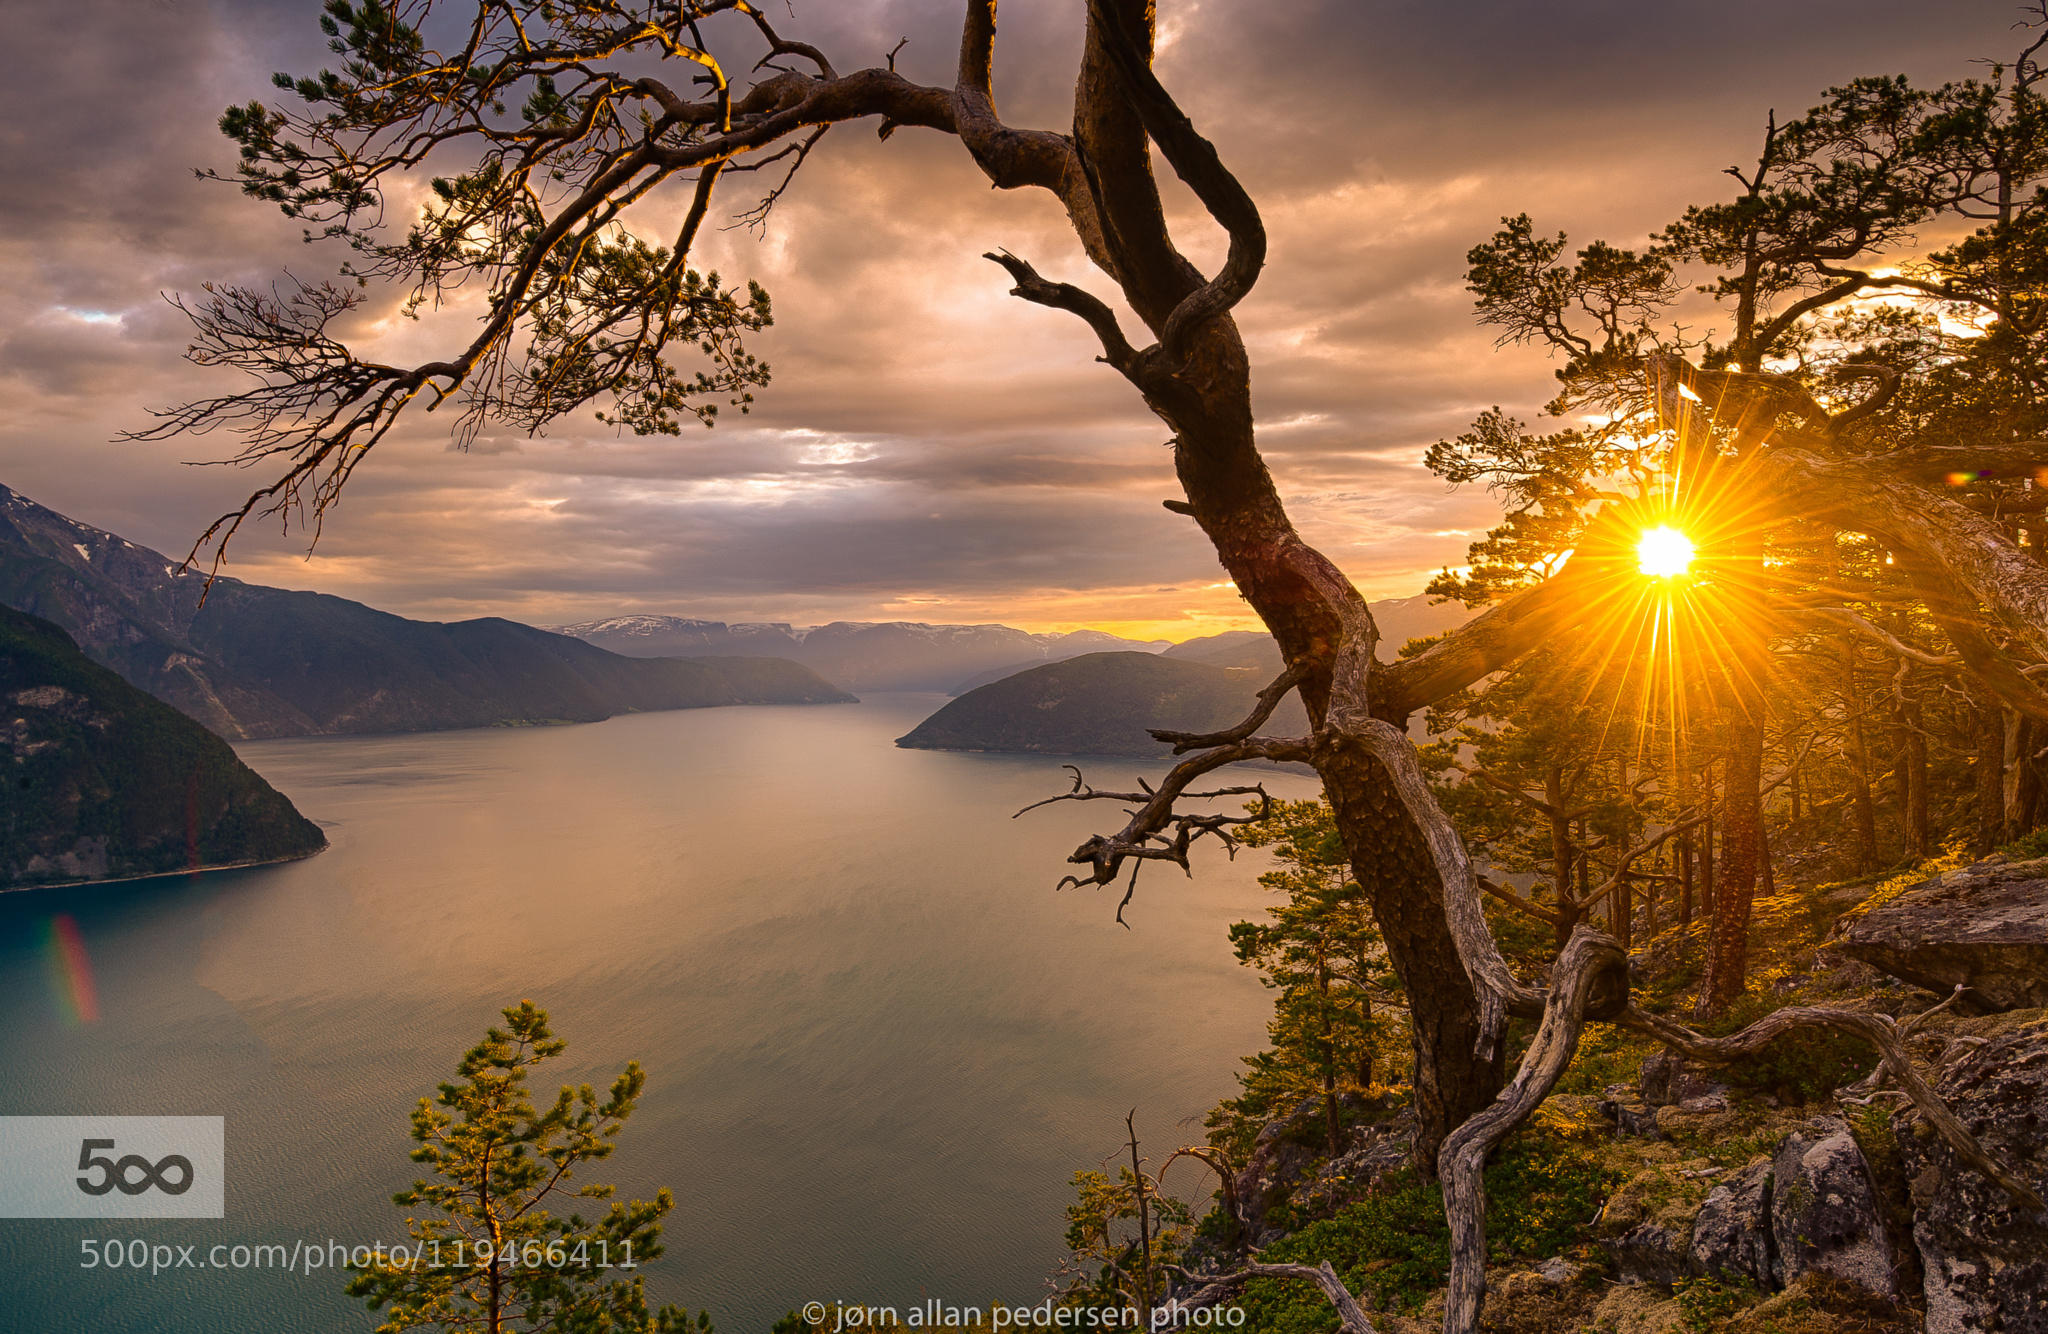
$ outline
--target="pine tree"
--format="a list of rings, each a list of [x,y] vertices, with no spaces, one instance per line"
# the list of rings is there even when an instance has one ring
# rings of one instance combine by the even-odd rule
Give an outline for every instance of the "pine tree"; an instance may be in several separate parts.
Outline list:
[[[356,1269],[347,1291],[386,1315],[378,1334],[424,1329],[561,1331],[565,1334],[710,1333],[710,1321],[669,1305],[650,1311],[637,1269],[661,1254],[659,1220],[674,1207],[667,1188],[652,1201],[613,1202],[598,1217],[558,1216],[547,1206],[558,1201],[609,1200],[612,1186],[576,1180],[582,1166],[609,1157],[645,1086],[645,1071],[631,1061],[601,1099],[589,1084],[563,1088],[545,1110],[536,1109],[528,1084],[528,1073],[566,1048],[549,1028],[546,1012],[523,1000],[462,1057],[455,1081],[441,1084],[434,1098],[422,1098],[411,1116],[412,1159],[430,1173],[392,1198],[405,1211],[412,1244],[404,1255],[381,1254]]]

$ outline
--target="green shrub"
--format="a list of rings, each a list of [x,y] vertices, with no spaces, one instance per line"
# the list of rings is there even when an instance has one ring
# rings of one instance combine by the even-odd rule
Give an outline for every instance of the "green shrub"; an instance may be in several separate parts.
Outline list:
[[[1449,1267],[1449,1234],[1439,1191],[1407,1168],[1386,1177],[1373,1194],[1265,1249],[1263,1261],[1314,1264],[1328,1259],[1353,1291],[1389,1308],[1411,1312],[1446,1284]],[[1532,1135],[1511,1143],[1486,1170],[1488,1249],[1490,1261],[1537,1260],[1562,1252],[1580,1240],[1614,1182],[1613,1174],[1554,1136]],[[1242,1302],[1248,1314],[1247,1327],[1269,1334],[1326,1334],[1337,1326],[1326,1300],[1311,1285],[1263,1280],[1247,1286]]]
[[[2014,861],[2030,860],[2048,856],[2048,828],[2036,830],[2000,848],[1999,851]]]

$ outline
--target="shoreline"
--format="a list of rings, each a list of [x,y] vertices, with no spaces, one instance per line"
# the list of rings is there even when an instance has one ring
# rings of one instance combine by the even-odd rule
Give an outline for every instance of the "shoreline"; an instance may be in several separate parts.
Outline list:
[[[109,886],[182,876],[277,865],[310,859],[328,851],[332,846],[323,833],[323,842],[319,847],[303,853],[206,865],[125,876],[0,886],[0,894],[31,893],[54,889]]]

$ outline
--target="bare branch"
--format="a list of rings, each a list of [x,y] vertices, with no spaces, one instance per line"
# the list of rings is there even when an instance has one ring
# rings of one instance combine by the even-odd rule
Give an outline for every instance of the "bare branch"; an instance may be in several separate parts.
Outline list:
[[[1526,898],[1482,875],[1475,878],[1480,889],[1525,914],[1555,926],[1561,926],[1564,920],[1562,913],[1544,907]]]
[[[1307,739],[1250,738],[1193,755],[1174,766],[1156,789],[1140,780],[1141,792],[1099,791],[1087,785],[1077,766],[1063,766],[1075,776],[1072,790],[1022,808],[1015,816],[1061,801],[1117,800],[1132,808],[1126,828],[1113,835],[1093,835],[1066,860],[1092,868],[1088,876],[1068,875],[1057,888],[1087,884],[1112,884],[1126,861],[1133,862],[1133,886],[1138,863],[1150,860],[1170,861],[1192,875],[1189,855],[1192,844],[1204,836],[1215,837],[1233,857],[1238,844],[1231,828],[1261,821],[1270,815],[1270,796],[1261,785],[1232,787],[1193,793],[1186,789],[1195,778],[1225,765],[1251,759],[1307,761],[1311,751]],[[1215,799],[1234,796],[1258,797],[1260,806],[1252,815],[1226,813],[1188,814],[1175,810],[1178,801]],[[1117,912],[1130,901],[1129,889]]]
[[[1226,262],[1217,275],[1180,301],[1161,327],[1160,344],[1171,371],[1186,365],[1195,337],[1213,320],[1229,312],[1251,289],[1264,263],[1267,239],[1256,206],[1235,176],[1225,167],[1213,145],[1199,133],[1157,79],[1148,60],[1103,0],[1089,0],[1089,10],[1138,118],[1165,158],[1231,238]]]
[[[1012,294],[1036,304],[1067,311],[1080,317],[1094,330],[1104,349],[1103,361],[1127,375],[1132,372],[1138,354],[1124,336],[1114,313],[1108,305],[1083,289],[1071,284],[1050,282],[1040,277],[1028,262],[1006,251],[986,253],[984,257],[1004,267],[1015,281]]]
[[[1943,668],[1956,666],[1964,661],[1960,654],[1937,655],[1928,653],[1905,643],[1851,610],[1839,607],[1816,607],[1808,609],[1808,614],[1825,618],[1847,625],[1859,634],[1879,644],[1894,654],[1908,661],[1931,667]]]
[[[1288,693],[1294,690],[1306,677],[1306,671],[1300,665],[1291,665],[1276,679],[1258,692],[1256,706],[1246,719],[1228,730],[1210,733],[1191,733],[1162,729],[1147,729],[1156,740],[1173,745],[1173,754],[1179,755],[1189,750],[1233,743],[1249,738],[1266,722]]]

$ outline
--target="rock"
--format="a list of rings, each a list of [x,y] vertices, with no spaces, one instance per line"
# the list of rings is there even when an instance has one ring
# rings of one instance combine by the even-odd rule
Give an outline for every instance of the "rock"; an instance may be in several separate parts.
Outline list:
[[[1609,1097],[1598,1102],[1596,1110],[1613,1126],[1616,1137],[1636,1137],[1654,1140],[1662,1138],[1657,1125],[1656,1109],[1641,1103],[1632,1098]]]
[[[1835,950],[1944,997],[1960,984],[1966,988],[1960,1008],[1978,1013],[2048,1005],[2048,858],[2009,864],[1977,863],[1910,887],[1849,923],[1835,943]]]
[[[1913,1239],[1923,1263],[1927,1334],[1970,1334],[1994,1330],[2004,1334],[2048,1334],[2048,1219],[2027,1212],[1995,1184],[1957,1160],[1954,1153],[1913,1111],[1896,1113],[1892,1122],[1914,1203]],[[1989,1155],[2046,1194],[2048,1189],[2048,1028],[2038,1021],[1971,1049],[1942,1073],[1936,1088]]]
[[[1687,1234],[1654,1221],[1639,1224],[1617,1237],[1601,1239],[1600,1244],[1613,1262],[1619,1281],[1624,1284],[1644,1284],[1669,1285],[1696,1273]]]
[[[1286,1229],[1269,1219],[1275,1209],[1289,1202],[1312,1217],[1327,1214],[1368,1193],[1383,1175],[1407,1163],[1412,1142],[1412,1117],[1404,1112],[1373,1124],[1348,1127],[1339,1157],[1325,1161],[1325,1118],[1320,1096],[1304,1098],[1287,1116],[1266,1125],[1256,1138],[1250,1159],[1233,1180],[1247,1244],[1260,1247],[1285,1234]],[[1347,1113],[1373,1114],[1385,1108],[1348,1092],[1339,1096]]]
[[[1370,1193],[1385,1175],[1409,1163],[1412,1145],[1412,1119],[1404,1114],[1379,1125],[1352,1128],[1347,1135],[1345,1151],[1300,1181],[1292,1196],[1295,1218],[1327,1217]]]
[[[1744,1280],[1764,1289],[1776,1286],[1777,1258],[1772,1229],[1772,1198],[1773,1158],[1759,1158],[1711,1190],[1696,1217],[1690,1244],[1690,1256],[1698,1270],[1718,1278]]]
[[[1891,1249],[1872,1171],[1845,1121],[1823,1116],[1781,1139],[1769,1157],[1758,1158],[1709,1193],[1694,1222],[1688,1256],[1697,1272],[1745,1282],[1767,1291],[1782,1289],[1810,1273],[1821,1273],[1879,1296],[1895,1296]]]
[[[1670,1139],[1689,1139],[1708,1144],[1731,1134],[1746,1134],[1753,1127],[1751,1115],[1720,1105],[1720,1110],[1715,1110],[1717,1103],[1711,1098],[1702,1098],[1656,1108],[1656,1118],[1660,1135]]]
[[[1663,1050],[1646,1059],[1641,1069],[1640,1085],[1643,1101],[1652,1108],[1679,1104],[1688,1100],[1725,1092],[1728,1086],[1714,1080],[1701,1067],[1668,1050]]]
[[[1836,1116],[1817,1117],[1806,1129],[1787,1136],[1776,1148],[1771,1165],[1771,1231],[1775,1256],[1772,1287],[1789,1285],[1808,1272],[1820,1271],[1879,1296],[1895,1296],[1891,1249],[1871,1168],[1847,1124]]]
[[[1318,1147],[1306,1142],[1320,1116],[1317,1098],[1305,1098],[1289,1115],[1264,1126],[1256,1138],[1250,1159],[1234,1181],[1247,1241],[1256,1247],[1282,1234],[1282,1230],[1267,1223],[1268,1213],[1288,1200],[1318,1155]]]
[[[1535,1271],[1546,1282],[1555,1286],[1563,1286],[1578,1281],[1582,1274],[1582,1268],[1560,1256],[1554,1256],[1544,1262]]]

